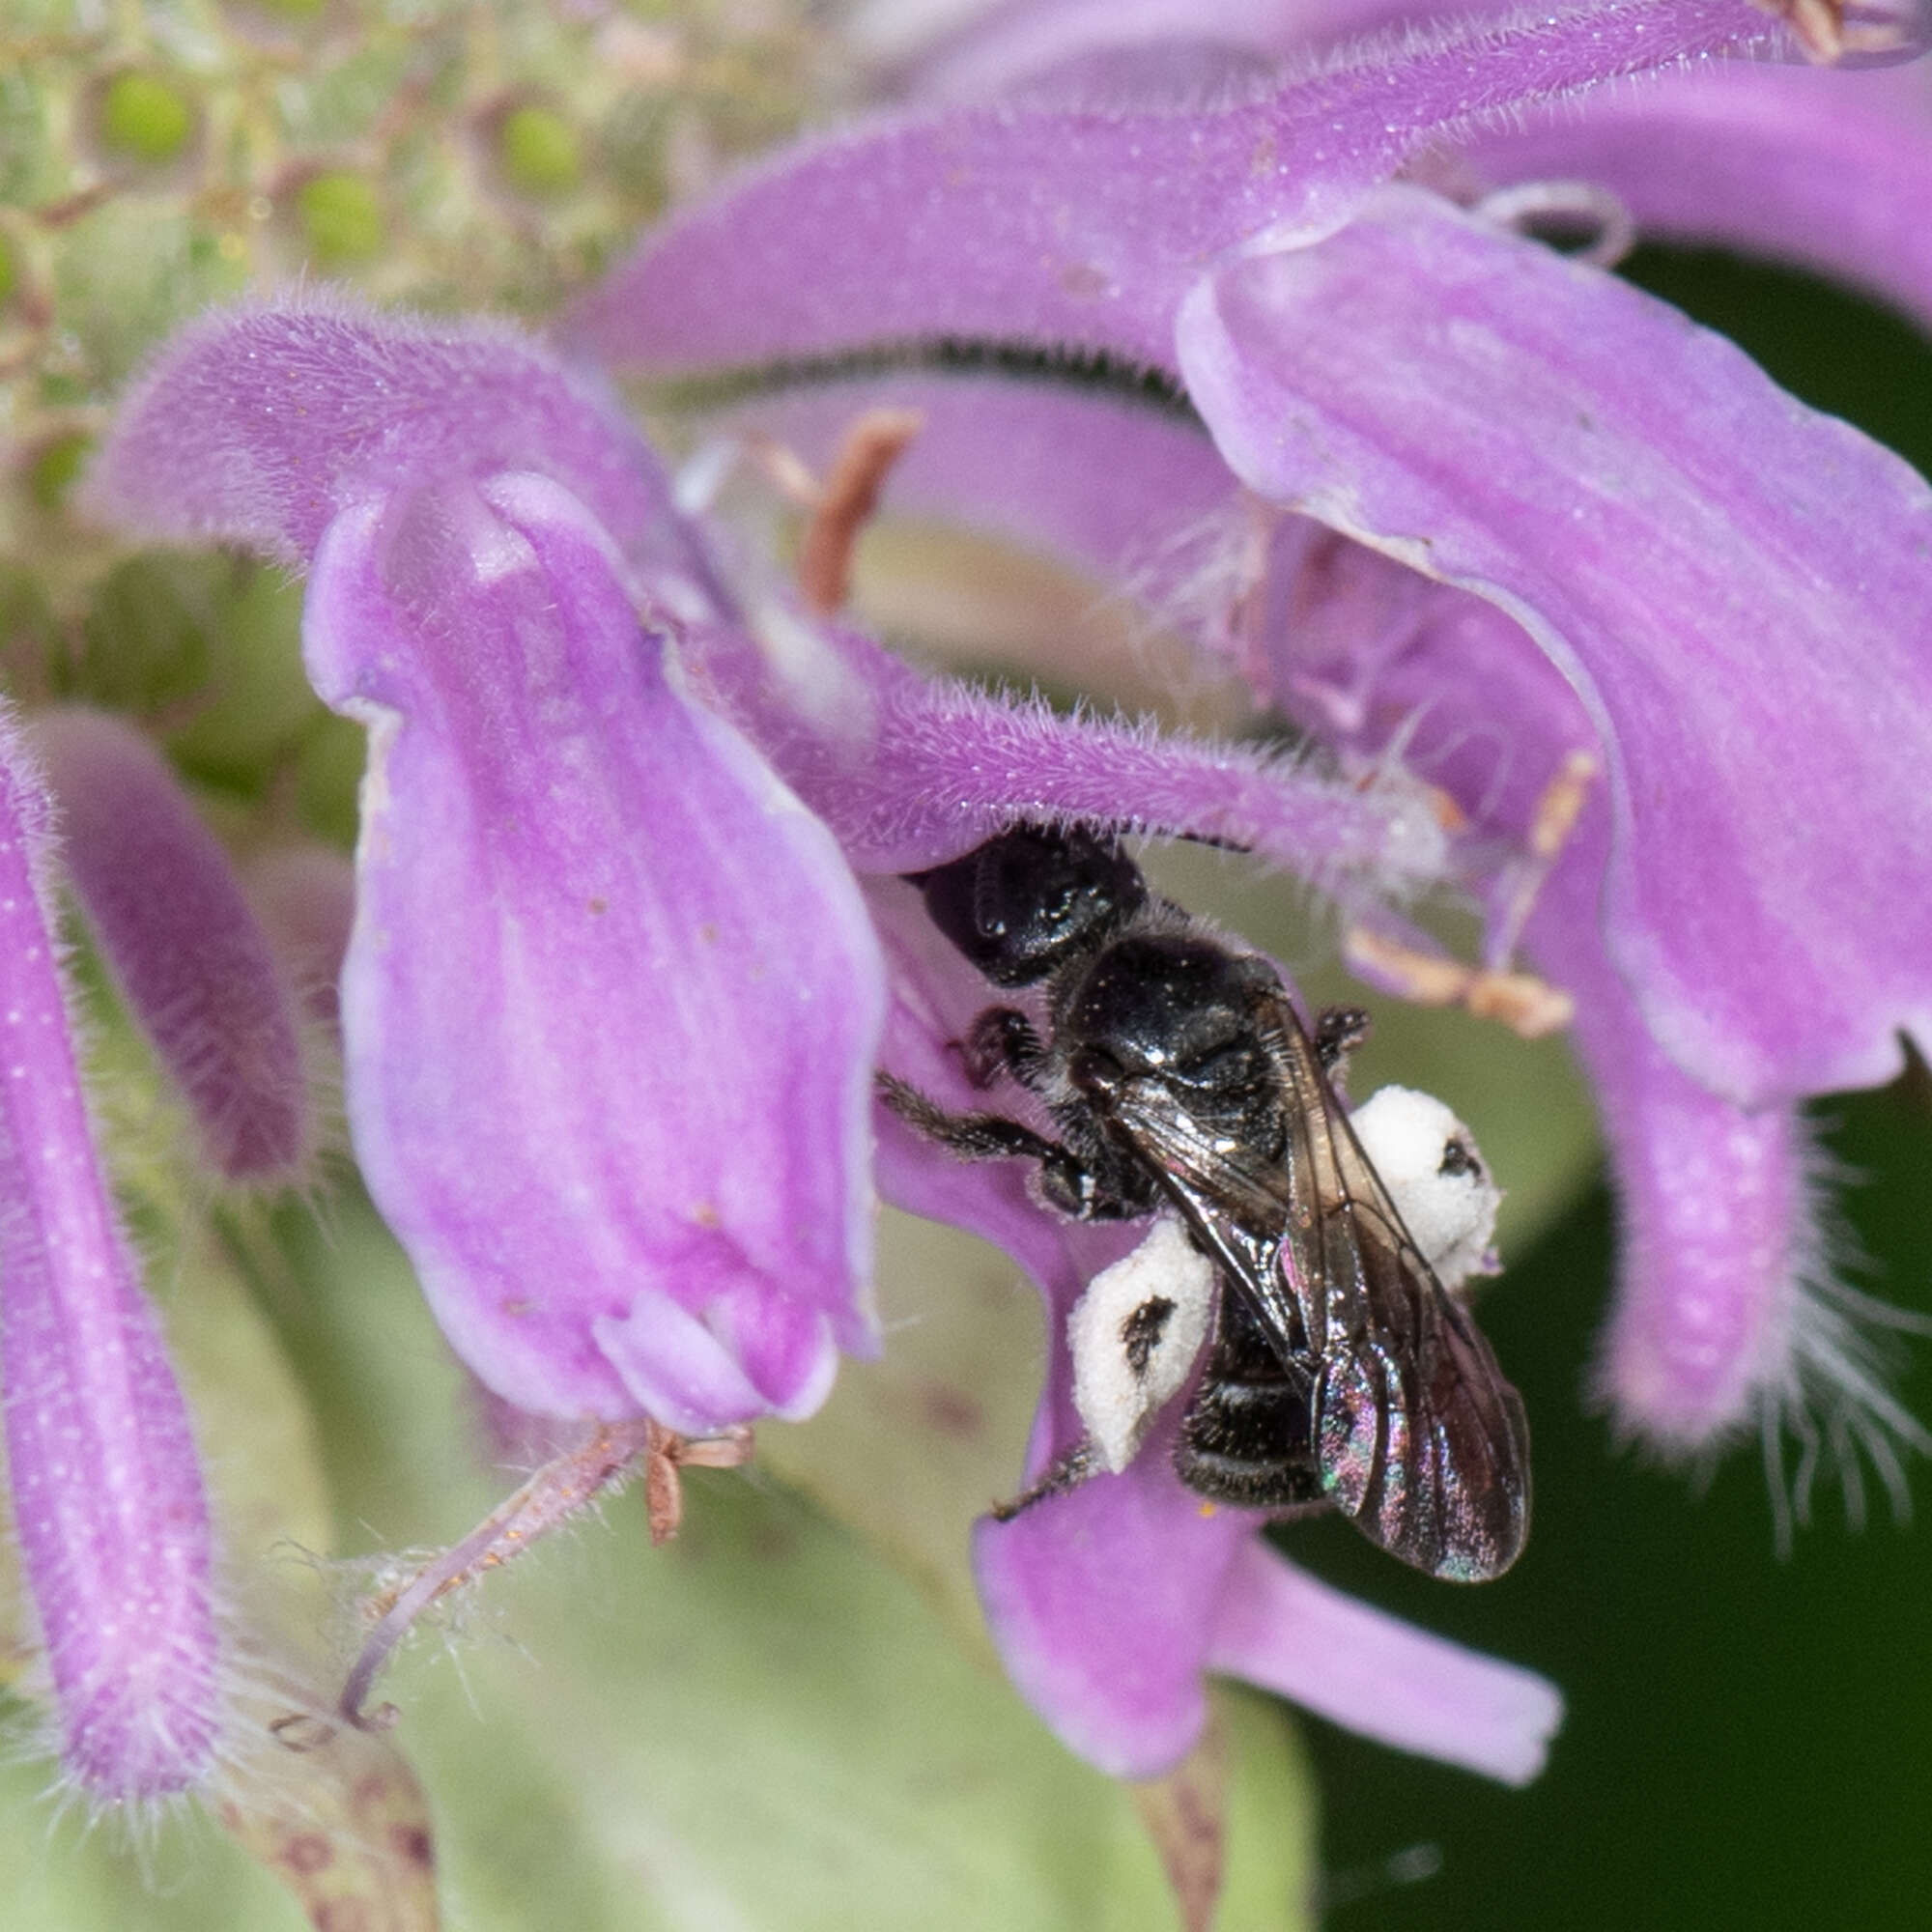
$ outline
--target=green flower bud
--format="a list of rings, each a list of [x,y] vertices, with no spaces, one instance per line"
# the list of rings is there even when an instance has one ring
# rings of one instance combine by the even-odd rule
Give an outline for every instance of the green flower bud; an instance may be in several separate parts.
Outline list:
[[[508,185],[532,196],[551,196],[565,192],[578,185],[582,175],[582,143],[575,128],[552,108],[527,103],[504,115],[497,128],[497,151]]]
[[[100,99],[98,134],[105,147],[147,163],[157,164],[178,157],[192,133],[195,117],[191,102],[174,87],[147,72],[124,72],[108,84]]]
[[[334,169],[313,175],[299,186],[295,197],[302,234],[315,262],[331,267],[366,261],[382,249],[384,234],[383,211],[375,184],[348,170]]]

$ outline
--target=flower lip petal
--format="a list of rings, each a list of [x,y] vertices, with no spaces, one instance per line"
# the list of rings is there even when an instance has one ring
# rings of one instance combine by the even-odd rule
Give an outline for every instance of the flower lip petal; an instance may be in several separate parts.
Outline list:
[[[857,888],[833,841],[734,730],[684,696],[666,632],[640,627],[604,530],[556,484],[527,475],[343,513],[321,543],[303,630],[311,678],[328,702],[372,724],[355,926],[342,986],[352,1132],[373,1193],[414,1262],[446,1334],[486,1383],[523,1407],[567,1413],[633,1414],[639,1400],[604,1344],[660,1296],[700,1320],[723,1354],[685,1353],[683,1422],[742,1420],[745,1390],[715,1372],[725,1358],[767,1406],[794,1410],[823,1380],[826,1330],[846,1350],[870,1350],[869,1075],[883,1005],[882,968]]]
[[[1614,817],[1603,909],[1608,947],[1655,1036],[1686,1070],[1741,1104],[1888,1079],[1900,1062],[1896,1030],[1932,1024],[1932,922],[1918,859],[1932,843],[1932,695],[1919,639],[1931,611],[1932,491],[1905,465],[1852,430],[1784,396],[1737,350],[1625,284],[1478,225],[1418,192],[1391,190],[1371,214],[1314,248],[1239,263],[1201,284],[1179,327],[1189,388],[1235,470],[1257,492],[1494,603],[1523,626],[1575,690],[1600,737]],[[1500,724],[1443,660],[1432,724],[1449,729],[1460,714]]]
[[[1464,1767],[1511,1785],[1525,1785],[1541,1773],[1564,1706],[1559,1691],[1539,1675],[1433,1635],[1321,1584],[1254,1539],[1236,1554],[1220,1602],[1208,1656],[1209,1666],[1272,1690],[1334,1721],[1380,1742]]]
[[[1116,1777],[1150,1777],[1169,1771],[1195,1744],[1206,1717],[1204,1678],[1217,1604],[1230,1570],[1256,1528],[1253,1517],[1230,1509],[1209,1513],[1174,1478],[1167,1455],[1176,1423],[1169,1421],[1123,1474],[1097,1476],[1004,1522],[984,1519],[975,1527],[974,1567],[989,1624],[1013,1680],[1065,1743]]]

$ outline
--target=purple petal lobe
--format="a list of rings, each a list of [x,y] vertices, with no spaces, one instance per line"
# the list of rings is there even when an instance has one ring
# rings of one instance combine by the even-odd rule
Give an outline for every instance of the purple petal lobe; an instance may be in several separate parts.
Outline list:
[[[353,1133],[365,1176],[458,1350],[492,1389],[530,1410],[621,1415],[665,1400],[687,1428],[723,1426],[760,1406],[792,1413],[825,1391],[833,1348],[869,1349],[869,1076],[883,1008],[882,971],[862,900],[835,844],[735,731],[686,698],[664,629],[639,624],[603,532],[557,485],[527,476],[343,512],[320,546],[304,623],[309,674],[326,700],[372,726],[358,865],[359,900],[341,995]]]
[[[307,298],[301,304],[217,314],[179,335],[124,404],[88,486],[93,512],[134,532],[167,539],[232,539],[289,560],[308,558],[339,509],[373,496],[524,469],[552,477],[572,491],[631,555],[675,566],[690,561],[661,476],[639,440],[589,383],[507,327],[374,316],[351,304]]]
[[[285,1178],[298,1169],[310,1148],[306,1085],[292,995],[221,845],[193,811],[165,760],[140,734],[104,713],[66,708],[39,715],[33,732],[60,810],[64,858],[90,923],[130,1007],[194,1112],[211,1163],[232,1181]]]
[[[1065,1743],[1114,1776],[1150,1777],[1167,1772],[1194,1745],[1205,1719],[1204,1668],[1218,1598],[1255,1525],[1250,1515],[1208,1507],[1179,1485],[1168,1463],[1172,1426],[1157,1434],[1125,1474],[1098,1476],[1003,1523],[984,1519],[975,1529],[975,1568],[988,1622],[1013,1681]]]
[[[733,195],[676,222],[585,304],[571,328],[576,344],[605,361],[674,369],[805,356],[858,343],[953,335],[1103,348],[1147,366],[1172,368],[1174,312],[1205,262],[1261,236],[1325,232],[1425,146],[1592,85],[1715,52],[1785,44],[1783,32],[1743,0],[1610,0],[1608,4],[1449,27],[1350,49],[1319,71],[1203,114],[1015,106],[966,110],[830,141],[753,176]]]
[[[1727,343],[1616,280],[1476,225],[1419,193],[1392,191],[1372,215],[1317,246],[1227,269],[1190,298],[1179,338],[1190,389],[1236,471],[1256,491],[1493,602],[1521,623],[1577,693],[1603,745],[1614,825],[1603,904],[1608,946],[1658,1040],[1693,1076],[1741,1103],[1886,1080],[1900,1064],[1896,1030],[1932,1020],[1932,906],[1921,890],[1919,855],[1932,846],[1932,691],[1921,642],[1932,612],[1932,493],[1910,469],[1848,427],[1795,404]],[[1500,724],[1443,661],[1442,702]]]
[[[726,1423],[751,1419],[766,1409],[757,1388],[733,1356],[729,1348],[699,1319],[664,1293],[638,1291],[623,1318],[596,1317],[591,1326],[596,1343],[642,1409],[673,1430],[700,1435]]]
[[[1394,1747],[1468,1768],[1511,1785],[1523,1785],[1540,1774],[1562,1713],[1562,1695],[1541,1676],[1436,1637],[1331,1589],[1277,1556],[1257,1539],[1240,1548],[1231,1567],[1218,1607],[1208,1661],[1210,1668],[1264,1686],[1346,1727]]]
[[[213,1766],[218,1728],[209,1514],[185,1406],[95,1159],[40,874],[47,807],[10,723],[0,720],[0,1023],[7,1044],[0,1078],[0,1376],[15,1536],[52,1674],[67,1772],[97,1801],[160,1798],[193,1786]]]

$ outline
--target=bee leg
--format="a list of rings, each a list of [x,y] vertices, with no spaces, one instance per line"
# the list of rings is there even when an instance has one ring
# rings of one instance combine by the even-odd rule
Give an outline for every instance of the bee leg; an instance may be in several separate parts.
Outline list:
[[[1146,1204],[1125,1201],[1073,1151],[1020,1122],[990,1113],[952,1114],[908,1084],[882,1070],[875,1077],[876,1092],[887,1107],[917,1131],[964,1159],[1028,1158],[1039,1163],[1042,1194],[1054,1208],[1079,1220],[1127,1218],[1149,1211]]]
[[[1034,1088],[1045,1052],[1036,1029],[1024,1013],[1009,1008],[993,1008],[980,1012],[957,1047],[968,1078],[976,1088],[988,1089],[1003,1075],[1009,1075],[1024,1087]]]
[[[1037,1503],[1069,1492],[1100,1470],[1091,1444],[1083,1440],[1050,1465],[1041,1478],[1012,1499],[992,1505],[990,1513],[997,1521],[1008,1522]]]
[[[953,1114],[897,1077],[882,1071],[875,1076],[876,1093],[889,1109],[916,1130],[965,1159],[1032,1158],[1043,1163],[1065,1154],[1058,1144],[1020,1122],[990,1113]]]
[[[1364,1042],[1370,1033],[1371,1017],[1364,1009],[1350,1007],[1325,1008],[1316,1015],[1313,1041],[1322,1071],[1333,1077],[1342,1069],[1348,1054]]]

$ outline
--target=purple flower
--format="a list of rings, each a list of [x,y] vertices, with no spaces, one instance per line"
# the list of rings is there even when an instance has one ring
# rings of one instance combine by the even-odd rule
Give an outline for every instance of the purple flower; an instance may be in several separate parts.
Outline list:
[[[156,535],[239,540],[309,568],[303,649],[324,699],[370,726],[355,916],[340,992],[351,1127],[360,1166],[457,1350],[492,1389],[532,1411],[611,1418],[641,1413],[692,1434],[818,1405],[841,1349],[870,1351],[870,1083],[885,998],[884,967],[851,867],[902,869],[950,856],[1021,810],[1130,819],[1254,843],[1300,868],[1429,868],[1438,840],[1416,793],[1366,796],[1244,756],[1010,708],[920,679],[855,636],[816,632],[773,605],[756,639],[641,443],[597,396],[531,345],[496,331],[387,323],[326,305],[220,317],[185,336],[129,402],[95,473],[97,507]]]
[[[0,719],[0,1009],[6,1040],[0,1121],[0,1378],[14,1534],[46,1661],[64,1772],[89,1804],[162,1800],[198,1782],[212,1770],[221,1730],[209,1512],[185,1406],[94,1150],[68,1012],[51,895],[55,854],[44,784],[12,717]],[[146,833],[146,849],[180,889],[197,893],[209,880],[195,851],[178,852],[165,822]]]
[[[1932,492],[1886,450],[1782,394],[1737,350],[1603,271],[1513,232],[1537,208],[1620,207],[1662,233],[1742,240],[1840,271],[1932,314],[1932,261],[1908,184],[1932,180],[1921,77],[1718,69],[1714,56],[1788,52],[1783,30],[1741,0],[1618,0],[1370,41],[1279,71],[1225,52],[1277,43],[1263,9],[1217,8],[1223,51],[1110,56],[1091,7],[1007,11],[1006,78],[1045,51],[1068,64],[1009,101],[912,114],[798,151],[672,224],[580,311],[572,340],[609,364],[720,384],[747,418],[811,455],[861,401],[920,408],[927,427],[893,483],[895,502],[1025,539],[1137,590],[1352,763],[1422,776],[1460,811],[1453,868],[1487,922],[1483,959],[1461,969],[1363,894],[1344,897],[1355,962],[1403,991],[1495,996],[1519,950],[1572,1002],[1625,1204],[1625,1257],[1602,1379],[1625,1427],[1684,1452],[1822,1404],[1895,1475],[1890,1435],[1924,1439],[1881,1385],[1824,1283],[1803,1099],[1889,1078],[1932,1014],[1932,917],[1917,875],[1931,834],[1932,700],[1922,639],[1932,611]],[[1135,1465],[980,1536],[980,1577],[1011,1669],[1066,1738],[1115,1769],[1156,1770],[1193,1736],[1203,1664],[1261,1674],[1262,1586],[1293,1596],[1241,1523],[1200,1520],[1166,1472],[1157,1435]],[[1107,1261],[984,1175],[938,1174],[887,1133],[881,1159],[894,1197],[1001,1239],[1044,1287],[1058,1336],[1078,1285]],[[889,1027],[886,1062],[945,1096],[944,1065],[901,1066],[959,1015],[935,998],[925,1021]],[[1057,1344],[1032,1464],[1068,1442],[1067,1361]],[[1537,183],[1580,178],[1595,199],[1537,194]],[[1147,408],[1142,369],[1187,410]]]
[[[238,540],[306,567],[305,656],[317,691],[371,728],[354,921],[340,994],[351,1131],[362,1169],[457,1350],[498,1396],[555,1416],[648,1417],[697,1434],[766,1412],[802,1415],[825,1394],[837,1350],[874,1347],[867,1293],[875,1063],[945,1087],[955,1025],[931,1006],[938,973],[959,1004],[978,984],[959,957],[934,966],[936,936],[897,873],[951,859],[1019,817],[1133,826],[1238,843],[1347,895],[1367,879],[1419,884],[1441,869],[1443,837],[1427,795],[1402,780],[1367,786],[1264,754],[1018,706],[914,672],[852,631],[811,622],[749,571],[728,582],[703,531],[681,518],[648,451],[595,391],[532,344],[486,327],[432,327],[315,303],[215,317],[176,343],[128,402],[94,473],[95,507],[135,528],[171,538]],[[1231,1520],[1208,1533],[1225,1602],[1215,1661],[1384,1735],[1518,1777],[1534,1770],[1556,1702],[1541,1681],[1399,1629],[1289,1574]],[[1030,1259],[1076,1236],[1040,1216],[1013,1174],[970,1174],[885,1116],[881,1161],[896,1197],[964,1188],[968,1224],[1002,1200]],[[1397,1660],[1399,1675],[1301,1668],[1310,1632],[1337,1655]],[[1198,1717],[1198,1644],[1180,1724],[1167,1720],[1155,1756],[1172,1756]],[[1096,1738],[1094,1754],[1123,1770],[1151,1764],[1145,1740],[1121,1750]]]

